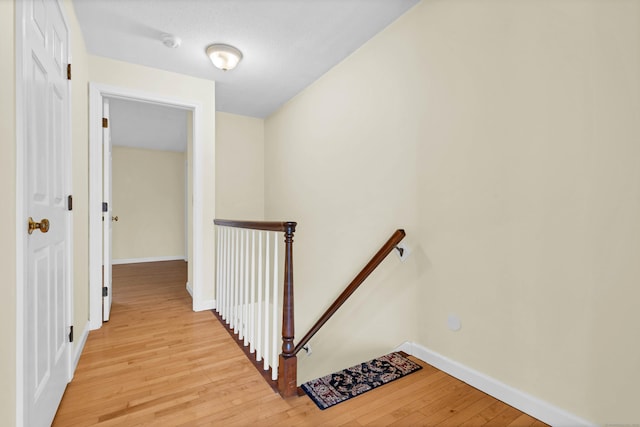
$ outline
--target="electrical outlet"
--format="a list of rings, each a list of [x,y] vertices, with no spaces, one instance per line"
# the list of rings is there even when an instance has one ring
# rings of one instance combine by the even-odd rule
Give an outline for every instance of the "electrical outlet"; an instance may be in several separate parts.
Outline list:
[[[310,344],[308,344],[303,347],[304,351],[305,350],[307,357],[312,355],[312,350]]]
[[[448,328],[452,331],[456,332],[460,330],[461,328],[461,321],[457,314],[452,313],[447,317],[447,322]]]
[[[405,242],[400,242],[395,248],[396,250],[396,254],[399,256],[400,260],[404,262],[408,257],[410,255],[411,251],[408,246]]]

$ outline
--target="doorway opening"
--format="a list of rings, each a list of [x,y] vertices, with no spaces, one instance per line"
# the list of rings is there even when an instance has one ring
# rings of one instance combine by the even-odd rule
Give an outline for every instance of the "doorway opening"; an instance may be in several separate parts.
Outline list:
[[[112,278],[110,265],[180,260],[188,262],[188,242],[189,218],[188,214],[189,172],[188,149],[191,145],[192,111],[144,102],[105,97],[104,101],[108,106],[108,133],[111,145],[108,150],[111,161],[104,163],[104,183],[109,185],[109,194],[104,194],[103,201],[108,202],[108,212],[104,213],[104,252],[110,256],[104,257],[105,273],[105,283]]]
[[[112,166],[112,209],[114,217],[113,264],[162,261],[188,260],[188,213],[189,173],[188,148],[192,143],[192,112],[184,109],[129,100],[109,99],[111,137],[113,161]]]
[[[142,103],[152,107],[182,110],[186,116],[187,139],[184,157],[187,185],[184,189],[187,201],[180,204],[184,209],[184,256],[188,263],[188,279],[186,286],[192,297],[194,311],[205,309],[206,302],[201,299],[201,265],[200,256],[202,252],[201,228],[202,208],[201,175],[202,171],[200,151],[200,129],[202,108],[199,103],[139,92],[134,90],[91,83],[89,90],[90,111],[89,184],[89,217],[90,325],[91,330],[100,328],[103,320],[103,303],[107,301],[103,295],[103,280],[102,273],[104,244],[103,223],[111,223],[111,217],[115,220],[116,214],[109,209],[103,222],[103,191],[105,180],[103,173],[104,153],[102,120],[105,99],[112,103]]]

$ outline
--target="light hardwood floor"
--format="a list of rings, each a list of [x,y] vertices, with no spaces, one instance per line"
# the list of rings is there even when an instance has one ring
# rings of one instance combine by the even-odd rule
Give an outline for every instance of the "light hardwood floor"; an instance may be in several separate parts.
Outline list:
[[[54,422],[54,426],[124,426],[143,425],[166,426],[328,425],[467,426],[544,426],[541,422],[489,396],[414,358],[424,368],[418,372],[321,412],[307,396],[283,400],[266,383],[210,311],[193,313],[190,298],[185,289],[186,263],[177,261],[113,266],[113,304],[110,321],[99,330],[90,333],[73,380],[68,386]]]

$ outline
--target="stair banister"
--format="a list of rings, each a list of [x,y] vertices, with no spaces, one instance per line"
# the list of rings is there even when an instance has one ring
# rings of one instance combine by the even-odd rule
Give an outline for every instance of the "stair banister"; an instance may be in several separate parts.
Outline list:
[[[297,354],[359,287],[365,280],[393,250],[397,248],[398,243],[405,237],[405,231],[401,229],[396,230],[393,234],[348,286],[325,312],[298,344],[294,346],[294,303],[293,260],[293,239],[297,223],[291,222],[240,221],[216,219],[213,223],[217,226],[277,232],[283,232],[285,246],[284,275],[282,315],[282,351],[278,357],[277,374],[277,383],[271,383],[283,397],[291,397],[297,395]],[[249,357],[251,353],[250,349],[245,348],[246,344],[236,338],[236,340],[240,346]],[[241,327],[237,338],[245,332]],[[223,324],[223,317],[216,313]],[[233,331],[227,328],[230,334],[234,336]]]
[[[406,235],[404,230],[398,229],[393,234],[362,270],[353,280],[348,286],[318,320],[298,343],[293,350],[293,355],[296,355],[300,350],[306,346],[309,341],[359,287],[365,280],[394,249],[398,244]]]
[[[282,352],[279,356],[277,387],[279,393],[285,398],[297,395],[297,358],[294,352],[294,320],[293,259],[293,239],[297,222],[243,221],[215,219],[214,224],[218,226],[277,232],[283,232],[285,239],[285,256],[283,296]]]

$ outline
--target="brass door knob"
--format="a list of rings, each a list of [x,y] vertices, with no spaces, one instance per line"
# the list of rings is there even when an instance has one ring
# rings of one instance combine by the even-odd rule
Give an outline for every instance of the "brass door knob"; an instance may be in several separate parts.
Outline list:
[[[113,217],[115,216],[112,216],[112,221],[118,222],[119,221],[119,217],[117,216]]]
[[[39,230],[43,233],[48,233],[50,224],[48,219],[43,219],[39,222],[34,222],[32,217],[29,217],[28,224],[28,234],[32,234],[34,230],[38,229]]]

